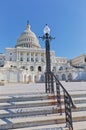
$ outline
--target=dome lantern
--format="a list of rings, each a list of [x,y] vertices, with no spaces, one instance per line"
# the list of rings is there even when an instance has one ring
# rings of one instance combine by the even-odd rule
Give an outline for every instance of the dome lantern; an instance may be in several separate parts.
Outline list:
[[[30,30],[30,26],[31,27],[28,20],[27,21],[26,30]]]

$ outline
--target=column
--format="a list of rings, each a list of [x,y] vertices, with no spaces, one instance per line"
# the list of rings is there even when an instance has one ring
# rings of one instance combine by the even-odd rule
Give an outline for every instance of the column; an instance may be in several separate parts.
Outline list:
[[[19,58],[18,54],[19,56],[18,52],[19,54],[18,50],[16,56],[16,61],[20,60],[19,59],[18,56]]]
[[[41,62],[41,53],[39,53],[38,57],[38,61]]]
[[[27,60],[27,53],[25,52],[24,51],[23,60],[24,61],[26,62]]]
[[[34,63],[35,61],[35,51],[34,53]]]
[[[30,57],[30,63],[31,61],[31,52],[29,53],[30,55],[29,54]]]
[[[20,61],[20,51],[18,54],[18,61]]]

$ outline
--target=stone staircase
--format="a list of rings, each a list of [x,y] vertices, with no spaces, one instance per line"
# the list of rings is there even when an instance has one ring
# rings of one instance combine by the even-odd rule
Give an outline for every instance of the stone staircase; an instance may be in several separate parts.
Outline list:
[[[0,130],[8,130],[12,129],[17,130],[69,130],[69,129],[65,127],[65,115],[64,111],[65,111],[64,107],[64,103],[63,96],[60,96],[63,98],[61,99],[62,105],[62,114],[63,115],[59,114],[60,110],[57,104],[56,96],[52,94],[38,93],[32,93],[34,94],[20,95],[14,95],[4,96],[0,96]],[[86,130],[86,91],[79,91],[73,92],[75,91],[69,91],[70,94],[76,107],[75,109],[72,109],[73,125],[74,130]]]

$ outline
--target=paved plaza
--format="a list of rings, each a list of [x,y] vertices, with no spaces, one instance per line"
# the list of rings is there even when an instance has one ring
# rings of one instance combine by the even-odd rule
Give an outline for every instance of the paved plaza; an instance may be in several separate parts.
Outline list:
[[[45,84],[43,83],[33,84],[35,83],[27,84],[14,84],[16,83],[12,84],[13,83],[9,84],[5,84],[4,86],[0,86],[0,95],[4,95],[15,94],[19,95],[17,94],[23,94],[38,93],[44,93],[45,91]],[[76,94],[76,91],[81,92],[82,90],[82,92],[86,91],[86,82],[63,82],[65,81],[61,82],[64,87],[66,88],[69,93],[73,92],[74,93],[75,92]]]

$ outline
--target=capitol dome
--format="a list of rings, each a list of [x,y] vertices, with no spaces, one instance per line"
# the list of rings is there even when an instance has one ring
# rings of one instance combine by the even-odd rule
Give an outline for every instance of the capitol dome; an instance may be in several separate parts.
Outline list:
[[[22,32],[19,38],[18,37],[17,43],[15,47],[22,47],[35,48],[40,48],[40,45],[38,40],[34,32],[31,31],[29,22],[27,22],[26,28],[23,33]]]

